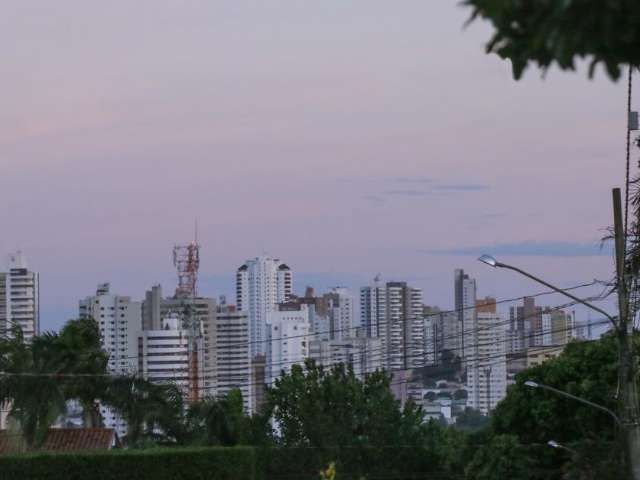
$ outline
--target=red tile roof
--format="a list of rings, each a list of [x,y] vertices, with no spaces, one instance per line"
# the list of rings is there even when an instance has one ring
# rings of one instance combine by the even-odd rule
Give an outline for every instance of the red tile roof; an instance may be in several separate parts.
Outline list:
[[[80,450],[109,449],[114,445],[116,436],[114,429],[104,428],[50,428],[43,444],[40,449],[42,451],[49,451],[54,452]],[[0,454],[5,453],[15,453],[25,450],[24,445],[19,437],[14,434],[4,431],[0,431]]]

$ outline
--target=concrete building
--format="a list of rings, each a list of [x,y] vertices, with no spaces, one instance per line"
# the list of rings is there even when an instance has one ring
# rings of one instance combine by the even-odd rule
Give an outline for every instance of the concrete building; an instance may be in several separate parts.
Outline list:
[[[292,295],[287,303],[303,304],[308,305],[310,328],[315,339],[332,340],[338,340],[355,335],[354,306],[353,297],[348,289],[341,287],[333,287],[326,293],[320,296],[315,296],[313,287],[306,287],[304,297]]]
[[[355,337],[331,340],[315,339],[311,339],[309,346],[309,357],[315,360],[317,364],[328,368],[341,363],[352,368],[354,373],[358,378],[363,379],[366,374],[370,373],[383,368],[382,359],[381,338],[367,338],[363,329],[357,332]]]
[[[267,370],[266,355],[256,355],[251,361],[251,413],[261,413],[266,403]]]
[[[217,374],[216,395],[220,397],[225,395],[231,390],[237,387],[241,391],[246,412],[252,412],[253,401],[252,396],[253,392],[252,385],[253,381],[249,339],[249,324],[247,312],[237,310],[234,305],[227,305],[222,303],[218,305],[215,325],[216,333],[216,346],[215,351]]]
[[[34,336],[39,334],[40,329],[39,306],[39,274],[28,269],[26,260],[21,251],[9,256],[8,272],[0,272],[0,335],[11,336],[12,327],[19,326],[26,342],[30,342]]]
[[[190,331],[194,338],[193,342],[197,349],[197,384],[193,387],[200,397],[215,395],[217,378],[216,347],[216,300],[207,297],[181,298],[172,297],[163,298],[161,285],[154,285],[145,295],[145,299],[142,305],[142,316],[143,330],[159,330],[163,328],[163,320],[167,318],[180,318],[180,330]]]
[[[541,315],[542,323],[542,346],[561,345],[567,344],[573,337],[573,314],[560,310],[546,308]]]
[[[309,355],[310,330],[309,315],[309,308],[306,304],[292,303],[278,304],[277,310],[267,312],[267,324],[269,328],[269,347],[267,353],[267,366],[270,376],[269,382],[270,384],[284,372],[289,373],[294,364],[302,364]]]
[[[467,274],[461,269],[454,270],[454,304],[458,319],[458,327],[459,329],[454,338],[458,339],[458,345],[454,345],[453,350],[464,362],[469,354],[473,354],[473,345],[477,344],[476,331],[476,281]]]
[[[421,290],[410,286],[405,282],[389,282],[382,284],[377,276],[372,286],[361,287],[360,294],[361,315],[362,323],[368,336],[381,339],[381,348],[384,353],[383,362],[383,367],[389,370],[403,370],[421,367],[425,365],[425,351],[423,307]]]
[[[266,324],[268,313],[275,310],[277,304],[288,301],[292,293],[292,273],[290,268],[278,259],[266,256],[261,256],[247,261],[238,268],[236,275],[236,302],[237,310],[248,312],[252,359],[256,354],[265,354],[267,349],[267,337],[268,333]]]
[[[190,359],[189,350],[189,340],[190,334],[189,330],[182,328],[182,319],[177,316],[166,316],[161,321],[160,329],[154,330],[143,330],[138,332],[138,371],[145,378],[154,383],[161,384],[173,384],[181,388],[183,395],[187,396],[189,392],[190,378],[189,363]]]
[[[138,333],[142,328],[141,303],[132,301],[130,297],[111,294],[109,282],[98,285],[95,295],[87,297],[79,302],[79,318],[92,318],[98,325],[101,337],[102,348],[109,354],[108,371],[114,374],[135,374],[138,370]],[[127,426],[123,419],[109,408],[101,406],[101,411],[106,427],[114,428],[120,436],[125,435]]]
[[[535,299],[532,297],[524,297],[522,306],[514,306],[510,307],[509,320],[509,327],[507,333],[510,354],[520,352],[531,346],[542,345],[543,340],[542,325],[542,307],[535,305]]]
[[[566,345],[554,345],[550,346],[529,347],[526,352],[526,368],[528,368],[539,365],[546,361],[557,357],[562,354]]]
[[[425,365],[429,366],[433,365],[437,365],[441,355],[443,339],[441,311],[438,307],[425,306],[423,308],[424,333],[425,355]]]
[[[487,415],[495,408],[496,404],[506,396],[507,380],[507,353],[505,343],[505,334],[504,321],[496,311],[494,299],[485,299],[478,307],[476,312],[477,330],[477,342],[473,347],[472,353],[468,352],[467,361],[467,383],[466,387],[468,394],[467,405]]]

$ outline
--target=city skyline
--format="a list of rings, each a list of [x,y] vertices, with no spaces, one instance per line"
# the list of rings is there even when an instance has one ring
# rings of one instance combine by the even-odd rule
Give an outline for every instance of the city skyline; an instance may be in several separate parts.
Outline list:
[[[12,2],[5,13],[0,48],[6,60],[1,68],[7,100],[0,121],[0,184],[4,205],[0,212],[0,255],[22,248],[41,277],[41,329],[56,329],[75,314],[78,299],[91,294],[97,283],[108,281],[118,293],[140,299],[151,284],[176,285],[169,250],[188,239],[195,218],[199,218],[202,249],[201,286],[203,295],[233,294],[234,271],[243,260],[266,252],[289,261],[297,273],[297,292],[307,283],[319,288],[342,283],[355,291],[380,272],[389,280],[406,280],[424,290],[425,303],[452,307],[451,274],[457,267],[477,278],[482,294],[501,298],[538,292],[536,285],[476,264],[475,253],[496,253],[564,286],[612,277],[609,251],[600,252],[598,243],[610,221],[610,187],[620,185],[623,171],[608,167],[625,153],[619,132],[625,128],[624,85],[611,83],[600,72],[592,82],[580,75],[550,71],[545,79],[530,71],[519,84],[511,78],[509,66],[496,57],[481,55],[490,26],[480,24],[462,29],[468,13],[454,4],[409,2],[401,9],[377,2],[349,5],[332,2],[295,8],[291,5],[189,4],[178,7],[168,2],[91,6],[71,1],[55,8]]]

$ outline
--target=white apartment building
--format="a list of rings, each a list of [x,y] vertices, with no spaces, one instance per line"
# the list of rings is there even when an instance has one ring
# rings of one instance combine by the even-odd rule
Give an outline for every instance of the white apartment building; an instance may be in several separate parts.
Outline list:
[[[276,305],[287,301],[292,293],[292,273],[290,268],[278,259],[267,256],[262,256],[246,261],[236,272],[236,305],[238,310],[248,312],[251,346],[251,357],[260,354],[265,354],[267,349],[266,341],[268,333],[266,324],[268,313],[276,310]]]
[[[361,326],[364,327],[367,337],[381,337],[383,333],[381,326],[385,323],[386,309],[386,291],[379,275],[374,278],[373,283],[369,286],[361,287],[360,292],[360,308]]]
[[[354,324],[354,301],[353,296],[347,288],[341,287],[334,287],[327,293],[323,297],[326,303],[330,325],[331,339],[338,340],[355,337]]]
[[[341,363],[352,368],[356,377],[363,379],[365,375],[381,369],[383,365],[382,361],[381,338],[367,338],[362,331],[361,334],[350,338],[346,338],[339,340],[327,340],[311,339],[309,346],[309,357],[315,360],[317,364],[328,368]]]
[[[182,327],[182,320],[176,316],[167,316],[161,320],[161,328],[157,330],[142,330],[137,333],[139,371],[145,379],[158,384],[174,384],[182,389],[183,395],[188,396],[190,380],[189,376],[190,370],[189,340],[190,332]]]
[[[419,368],[425,365],[425,335],[423,314],[422,293],[420,289],[411,287],[405,282],[389,282],[381,285],[377,277],[372,286],[361,288],[360,297],[362,323],[368,336],[381,338],[381,347],[384,354],[383,361],[384,368],[392,371]]]
[[[209,396],[215,396],[217,379],[216,346],[216,303],[214,299],[205,297],[185,298],[163,298],[161,286],[156,284],[146,293],[142,308],[142,318],[143,330],[160,330],[162,326],[162,321],[167,318],[179,318],[181,322],[180,328],[191,332],[196,337],[194,341],[198,349],[198,373],[197,384],[193,387],[200,397]]]
[[[10,336],[12,328],[17,326],[21,328],[25,341],[30,342],[33,337],[39,334],[40,325],[39,312],[39,274],[29,270],[24,255],[20,251],[9,256],[8,272],[0,272],[0,335]]]
[[[542,346],[561,345],[567,344],[573,337],[573,318],[572,314],[559,310],[554,310],[548,309],[542,312]]]
[[[252,369],[250,353],[248,316],[246,312],[236,310],[234,305],[218,305],[215,324],[216,334],[216,345],[215,352],[217,368],[217,377],[216,392],[217,396],[225,396],[231,389],[238,388],[242,394],[245,411],[251,414],[254,403],[252,397],[253,392],[252,385]]]
[[[279,304],[278,310],[267,312],[267,322],[269,329],[269,346],[267,354],[267,367],[270,371],[270,383],[281,375],[282,371],[289,373],[294,364],[303,364],[305,359],[309,356],[310,329],[308,305],[303,304]]]
[[[472,354],[468,350],[467,363],[467,389],[468,393],[467,406],[478,410],[487,416],[494,409],[498,402],[506,396],[507,380],[507,351],[505,337],[504,319],[498,313],[486,311],[478,311],[476,315],[477,321],[477,342]]]
[[[470,355],[474,355],[474,346],[477,342],[476,334],[476,312],[475,308],[476,298],[476,281],[468,275],[461,269],[454,270],[454,291],[455,309],[458,319],[458,330],[453,338],[457,340],[457,345],[452,345],[455,354],[459,356],[463,361]]]
[[[98,325],[100,331],[102,348],[109,354],[108,369],[110,373],[119,374],[132,374],[138,372],[138,346],[137,333],[142,329],[141,303],[132,301],[130,297],[110,294],[110,283],[99,284],[95,296],[87,297],[79,302],[79,318],[93,318]],[[114,428],[120,436],[126,435],[127,426],[123,419],[112,410],[101,406],[101,411],[106,427]]]

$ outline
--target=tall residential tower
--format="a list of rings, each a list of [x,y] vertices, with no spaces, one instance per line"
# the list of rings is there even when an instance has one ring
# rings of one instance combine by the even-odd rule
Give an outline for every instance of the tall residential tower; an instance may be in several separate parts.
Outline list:
[[[292,291],[292,273],[290,268],[278,259],[267,256],[261,256],[247,261],[237,270],[236,279],[236,306],[239,311],[246,311],[248,315],[251,351],[251,357],[260,354],[265,354],[267,350],[266,343],[268,334],[266,324],[268,312],[277,311],[277,304],[285,302],[290,298]]]
[[[16,326],[20,327],[26,341],[30,341],[34,336],[39,334],[39,274],[28,269],[27,264],[22,252],[18,252],[9,256],[8,272],[0,272],[0,335],[10,335],[12,327]]]

